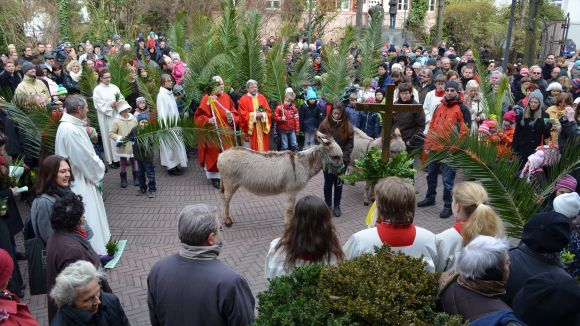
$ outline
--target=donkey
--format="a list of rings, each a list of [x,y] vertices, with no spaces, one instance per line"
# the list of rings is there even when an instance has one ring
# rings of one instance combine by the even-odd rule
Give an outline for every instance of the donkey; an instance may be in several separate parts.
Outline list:
[[[324,165],[331,165],[337,167],[342,164],[342,150],[333,138],[317,132],[319,144],[306,150],[296,153],[290,151],[262,153],[239,147],[228,149],[219,155],[217,164],[221,177],[221,186],[220,190],[223,204],[224,225],[230,226],[234,223],[229,214],[229,205],[233,195],[240,186],[257,195],[269,196],[284,193],[288,195],[285,211],[285,223],[288,224],[293,214],[296,196],[306,185],[311,178],[320,172]]]
[[[354,144],[350,162],[354,164],[355,160],[362,158],[372,147],[381,150],[382,146],[382,136],[374,139],[369,136],[361,130],[357,128],[354,128]],[[390,145],[391,157],[398,155],[402,151],[406,149],[404,141],[402,139],[399,128],[395,128],[392,133]],[[366,182],[363,202],[365,206],[369,205],[370,201],[374,201],[374,183]],[[356,171],[356,167],[352,166],[348,169],[352,172]]]

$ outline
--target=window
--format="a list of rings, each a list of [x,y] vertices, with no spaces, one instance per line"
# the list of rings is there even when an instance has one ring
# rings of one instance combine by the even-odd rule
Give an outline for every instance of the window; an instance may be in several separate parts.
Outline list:
[[[351,7],[350,0],[339,0],[340,8],[343,11],[350,11],[351,9]]]
[[[428,10],[429,12],[433,12],[435,11],[436,1],[437,0],[429,0]]]
[[[398,0],[398,10],[401,11],[407,11],[409,8],[409,0]]]
[[[277,10],[281,8],[281,0],[266,0],[266,9],[273,9]]]

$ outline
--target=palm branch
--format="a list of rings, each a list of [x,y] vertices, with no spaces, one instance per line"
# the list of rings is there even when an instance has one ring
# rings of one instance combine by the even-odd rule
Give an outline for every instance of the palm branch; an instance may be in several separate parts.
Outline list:
[[[260,33],[262,22],[261,16],[256,11],[252,11],[245,20],[242,25],[242,37],[240,41],[240,48],[236,56],[238,76],[237,80],[239,85],[245,84],[248,80],[252,79],[257,81],[258,85],[262,85],[264,80],[264,58],[261,50]]]
[[[221,5],[222,17],[221,22],[215,26],[217,27],[212,38],[214,43],[221,53],[226,53],[227,55],[234,56],[239,45],[238,16],[234,0],[223,0]]]
[[[187,14],[183,11],[177,12],[177,14],[169,29],[168,35],[168,39],[173,50],[179,53],[181,58],[186,62],[188,61],[189,50],[187,52]]]
[[[11,102],[14,96],[14,94],[10,87],[6,86],[2,86],[1,88],[0,86],[0,98],[3,99],[8,102]]]
[[[349,47],[344,45],[336,46],[327,45],[324,50],[323,57],[326,57],[326,72],[322,79],[322,86],[321,95],[327,102],[332,103],[341,100],[342,95],[347,87],[352,83],[352,68],[348,66],[348,61],[345,52],[341,52],[340,50]]]
[[[360,82],[371,79],[376,75],[377,67],[381,62],[381,55],[380,51],[382,45],[381,41],[382,37],[382,26],[381,21],[383,16],[382,12],[376,12],[370,23],[365,32],[365,36],[360,41],[358,45],[361,51],[362,59],[359,66],[358,75]]]
[[[453,132],[450,136],[445,137],[429,134],[426,140],[430,142],[437,142],[443,145],[443,151],[431,152],[427,162],[442,161],[459,170],[469,179],[473,179],[482,183],[488,194],[491,204],[499,216],[507,223],[506,230],[509,236],[517,238],[521,237],[523,226],[532,215],[537,212],[558,177],[566,173],[580,164],[580,146],[571,147],[562,157],[558,165],[550,169],[548,180],[549,186],[544,187],[536,182],[529,183],[524,179],[518,177],[520,163],[518,157],[509,157],[498,156],[498,145],[493,143],[479,140],[477,134],[472,134],[462,137]]]
[[[91,69],[84,63],[79,82],[81,93],[86,98],[88,106],[89,106],[88,119],[91,123],[92,128],[93,127],[100,133],[99,123],[97,123],[98,119],[97,115],[92,98],[94,89],[97,85],[97,79],[95,76],[95,72]]]
[[[499,126],[500,124],[501,126],[503,113],[503,105],[507,100],[510,105],[514,101],[511,99],[509,83],[508,77],[504,74],[500,79],[496,94],[494,94],[492,85],[487,77],[487,72],[486,67],[480,58],[478,50],[474,48],[473,52],[476,63],[476,67],[480,82],[480,91],[482,98],[481,104],[483,108],[482,110],[486,117],[495,116]]]
[[[156,101],[159,90],[159,86],[154,81],[159,79],[159,77],[153,79],[148,74],[150,81],[145,81],[137,75],[136,80],[139,89],[140,97],[144,97],[148,107],[152,115],[155,115],[156,111]],[[159,72],[155,72],[153,73],[159,75]]]
[[[287,85],[287,75],[286,66],[284,60],[284,56],[285,42],[276,43],[273,48],[266,57],[265,64],[266,73],[263,91],[264,95],[269,99],[274,101],[278,104],[283,102]]]
[[[293,72],[289,79],[290,79],[290,83],[294,89],[301,89],[303,85],[311,84],[314,80],[310,73],[311,60],[307,54],[303,53],[300,59],[298,59],[294,66]]]
[[[111,83],[117,86],[124,97],[129,96],[133,91],[133,87],[132,82],[129,78],[128,66],[132,66],[132,59],[133,53],[129,51],[130,52],[121,52],[117,54],[113,55],[109,55],[106,57],[107,61],[107,68],[111,75]]]

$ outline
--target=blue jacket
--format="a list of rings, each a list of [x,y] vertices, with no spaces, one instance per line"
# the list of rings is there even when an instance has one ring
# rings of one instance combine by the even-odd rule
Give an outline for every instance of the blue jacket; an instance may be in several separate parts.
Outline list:
[[[382,129],[381,122],[381,116],[376,112],[366,112],[362,111],[358,113],[358,124],[354,126],[360,129],[364,132],[370,137],[375,138],[379,137]]]
[[[318,128],[320,124],[325,118],[325,114],[324,109],[319,106],[317,101],[312,107],[307,102],[302,105],[299,111],[300,129],[304,132],[312,132]]]
[[[349,120],[350,121],[352,126],[358,126],[359,122],[359,112],[356,111],[355,107],[349,104],[348,104],[345,109]]]

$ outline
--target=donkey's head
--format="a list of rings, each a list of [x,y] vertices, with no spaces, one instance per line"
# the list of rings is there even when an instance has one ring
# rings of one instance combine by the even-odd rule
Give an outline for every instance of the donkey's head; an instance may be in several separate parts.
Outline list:
[[[390,145],[391,156],[393,157],[399,154],[403,151],[407,149],[405,143],[402,138],[399,128],[394,128],[391,134],[391,138]]]
[[[319,147],[323,155],[323,164],[328,164],[333,168],[338,169],[343,163],[343,153],[340,147],[333,138],[324,134],[320,132],[317,132],[317,138],[319,143]]]

